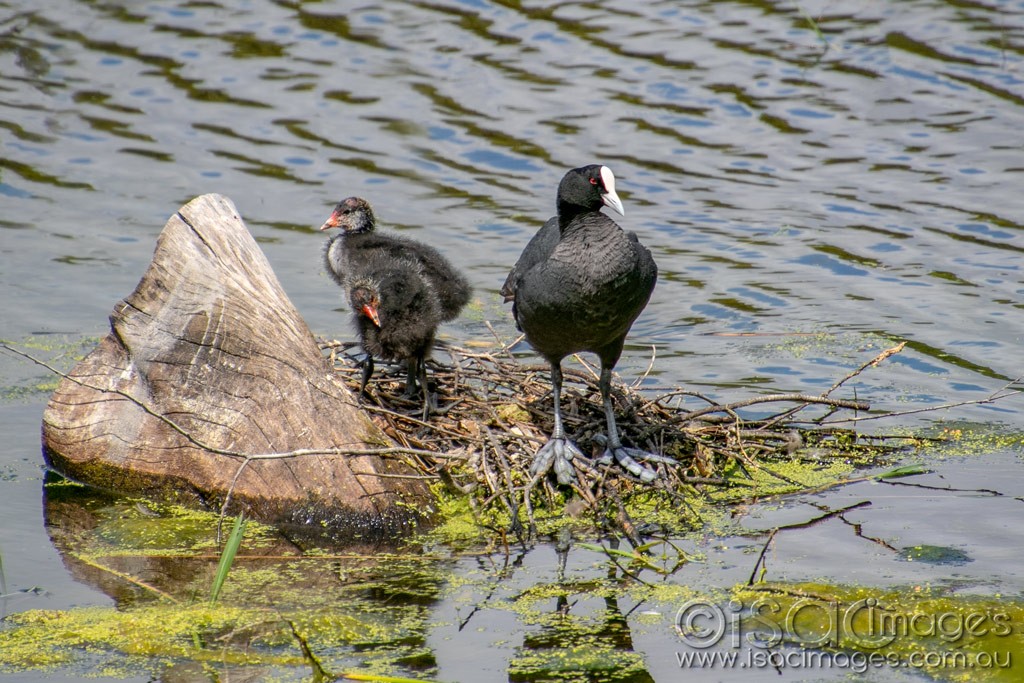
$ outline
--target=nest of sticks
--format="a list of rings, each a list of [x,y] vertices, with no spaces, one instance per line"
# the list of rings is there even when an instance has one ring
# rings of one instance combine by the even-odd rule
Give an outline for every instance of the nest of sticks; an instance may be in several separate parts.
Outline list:
[[[420,397],[405,396],[405,366],[379,364],[361,404],[384,432],[405,449],[424,476],[440,478],[450,490],[467,495],[482,522],[489,512],[506,512],[511,522],[503,531],[536,533],[535,509],[564,510],[567,500],[578,511],[592,511],[600,524],[625,533],[632,541],[641,537],[622,500],[637,491],[656,491],[687,509],[686,497],[709,487],[742,487],[745,475],[755,469],[790,485],[793,491],[806,487],[774,470],[771,463],[812,453],[816,459],[824,452],[869,455],[902,447],[882,445],[847,428],[828,426],[838,411],[867,412],[867,403],[832,396],[845,382],[903,349],[901,344],[883,352],[820,394],[764,394],[725,405],[692,390],[641,391],[618,380],[612,383],[617,422],[623,444],[666,456],[663,461],[646,463],[660,475],[648,485],[619,466],[597,464],[605,422],[598,386],[598,369],[579,356],[563,361],[563,416],[567,434],[584,452],[595,456],[588,462],[575,461],[578,481],[570,487],[556,485],[553,476],[532,477],[529,470],[534,453],[548,440],[553,424],[549,366],[520,361],[509,350],[517,342],[488,352],[444,344],[451,363],[428,361],[431,388],[437,398],[438,410],[422,421]],[[362,355],[354,342],[322,341],[338,376],[358,395]],[[683,410],[682,402],[701,406]]]

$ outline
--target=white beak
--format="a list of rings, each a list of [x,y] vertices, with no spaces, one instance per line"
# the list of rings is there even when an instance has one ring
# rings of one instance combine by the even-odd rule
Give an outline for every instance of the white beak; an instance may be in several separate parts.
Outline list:
[[[623,206],[621,200],[615,190],[615,179],[613,173],[609,168],[602,166],[600,173],[605,190],[601,197],[604,204],[623,216],[625,215]]]

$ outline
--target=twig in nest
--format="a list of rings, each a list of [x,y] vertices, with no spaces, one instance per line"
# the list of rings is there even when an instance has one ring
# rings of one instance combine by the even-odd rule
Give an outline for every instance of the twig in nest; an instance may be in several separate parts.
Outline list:
[[[945,410],[970,405],[987,405],[1003,399],[1024,393],[1024,390],[1012,388],[1024,379],[1024,375],[1007,383],[1000,388],[984,398],[968,400],[940,405],[882,414],[838,419],[819,423],[823,426],[852,423],[885,418],[899,417],[908,415]]]
[[[881,352],[875,357],[862,365],[835,383],[826,391],[821,396],[827,396],[847,382],[860,374],[869,367],[876,367],[883,361],[892,356],[901,352],[906,345],[907,341],[903,341],[898,344]]]
[[[738,409],[771,402],[791,402],[805,404],[819,404],[854,410],[866,411],[870,409],[870,404],[864,402],[841,399],[835,399],[825,396],[793,393],[789,394],[774,394],[754,397],[722,405],[713,405],[680,415],[674,421],[679,422],[691,421],[712,413],[734,411]]]
[[[656,351],[656,346],[652,344],[651,347],[651,357],[647,368],[632,384],[633,388],[639,387],[648,376],[653,369],[656,359],[657,354]]]
[[[503,343],[499,336],[493,327],[490,321],[485,320],[485,324],[488,329],[499,345],[499,351],[503,354],[514,360],[516,360],[509,350],[525,338],[525,334],[520,335],[517,339],[507,345]]]

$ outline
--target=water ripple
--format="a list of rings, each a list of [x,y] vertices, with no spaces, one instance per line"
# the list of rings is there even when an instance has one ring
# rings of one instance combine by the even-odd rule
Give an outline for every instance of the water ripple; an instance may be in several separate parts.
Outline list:
[[[21,0],[0,23],[0,119],[5,226],[32,226],[41,236],[2,277],[4,286],[28,299],[24,311],[44,308],[84,330],[96,330],[150,257],[152,240],[169,214],[194,195],[215,190],[231,197],[259,237],[284,284],[315,330],[347,335],[333,292],[318,270],[319,222],[337,198],[362,193],[377,205],[382,223],[415,233],[460,258],[498,330],[514,333],[496,293],[505,272],[538,225],[553,212],[554,188],[566,168],[600,159],[614,168],[628,210],[622,225],[638,232],[659,261],[662,279],[619,368],[625,373],[646,369],[648,344],[659,343],[659,382],[788,389],[792,377],[813,387],[864,361],[855,338],[911,341],[892,371],[916,395],[981,392],[1018,370],[1024,238],[1019,131],[1024,129],[1024,3],[915,0],[850,6],[733,1],[531,5],[507,0],[414,0],[352,8],[340,2],[300,4],[255,0],[243,4],[121,5],[60,0],[41,6]],[[90,302],[41,300],[26,284],[42,265]],[[797,353],[778,336],[827,333],[837,346]],[[480,333],[469,320],[449,332],[463,337]],[[889,375],[878,382],[883,393],[900,383]],[[72,243],[54,251],[48,242],[56,235]]]

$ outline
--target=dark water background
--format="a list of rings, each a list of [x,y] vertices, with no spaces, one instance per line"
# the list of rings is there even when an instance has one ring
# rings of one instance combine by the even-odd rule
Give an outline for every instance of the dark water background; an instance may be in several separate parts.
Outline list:
[[[465,270],[477,290],[475,312],[446,327],[443,336],[457,343],[490,338],[484,319],[510,338],[514,331],[496,290],[531,233],[553,212],[554,187],[569,167],[600,161],[614,169],[627,214],[620,221],[654,252],[662,277],[618,367],[624,381],[636,381],[657,355],[644,387],[688,386],[725,400],[765,391],[819,391],[896,341],[908,341],[906,350],[849,387],[881,409],[909,409],[984,398],[1024,372],[1024,3],[1019,0],[615,2],[153,2],[47,0],[0,3],[0,336],[16,344],[71,344],[103,335],[112,305],[136,286],[167,216],[196,195],[217,191],[233,200],[313,331],[338,338],[351,334],[337,291],[319,268],[320,224],[335,201],[354,193],[373,201],[382,223],[440,247]],[[909,545],[935,535],[977,560],[955,573],[971,590],[1019,592],[1024,586],[1012,530],[1021,527],[1019,440],[971,459],[940,462],[937,480],[1002,490],[1000,501],[963,493],[884,495],[864,517]],[[0,427],[6,443],[0,454],[0,551],[9,592],[41,585],[49,595],[5,598],[4,611],[106,602],[105,596],[70,581],[42,526],[38,431],[48,373],[19,359],[0,354]],[[827,525],[776,563],[777,578],[830,577],[838,581],[900,582],[948,579],[949,569],[887,563]],[[441,680],[464,680],[475,658],[499,679],[514,625],[495,623],[484,635],[437,632]],[[994,432],[1020,429],[1020,399],[905,417],[881,428],[922,428],[938,418]],[[655,627],[638,644],[659,681],[678,676],[670,636]],[[687,580],[729,585],[731,557],[710,563]],[[552,561],[540,547],[528,580],[542,580]]]

